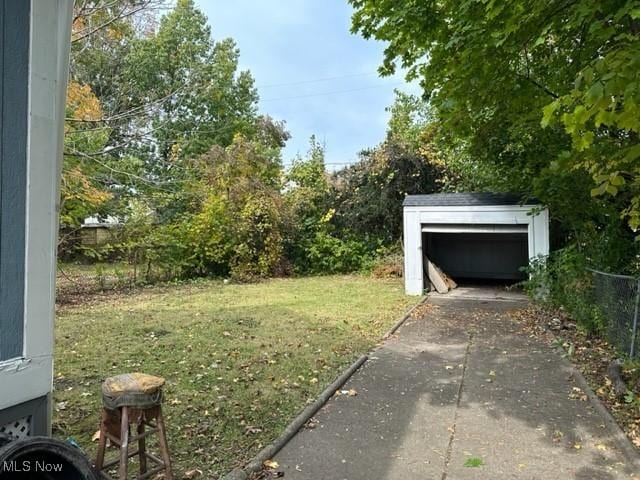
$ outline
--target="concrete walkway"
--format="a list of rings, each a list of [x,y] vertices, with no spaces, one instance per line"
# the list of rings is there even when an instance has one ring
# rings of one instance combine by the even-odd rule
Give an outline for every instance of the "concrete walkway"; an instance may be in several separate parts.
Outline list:
[[[612,480],[636,478],[634,468],[618,449],[604,418],[582,396],[567,364],[556,352],[527,335],[510,315],[511,310],[524,306],[525,300],[517,295],[478,290],[456,295],[433,297],[424,318],[408,321],[395,336],[374,352],[367,363],[342,389],[356,389],[357,396],[337,395],[315,416],[319,423],[315,428],[301,431],[276,457],[287,479],[332,480],[410,480],[414,479],[493,480],[507,479],[584,480]]]

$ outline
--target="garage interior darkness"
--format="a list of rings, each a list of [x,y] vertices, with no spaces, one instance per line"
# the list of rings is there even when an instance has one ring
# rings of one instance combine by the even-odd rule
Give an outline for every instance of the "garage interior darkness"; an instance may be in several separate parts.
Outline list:
[[[528,243],[528,225],[455,224],[422,224],[422,236],[423,254],[450,276],[459,281],[470,279],[500,280],[515,281],[525,279],[527,274],[523,269],[529,264]]]
[[[526,272],[522,269],[528,265],[528,254],[527,233],[439,233],[423,232],[423,246],[426,256],[458,283],[468,280],[501,280],[509,283],[526,278]]]

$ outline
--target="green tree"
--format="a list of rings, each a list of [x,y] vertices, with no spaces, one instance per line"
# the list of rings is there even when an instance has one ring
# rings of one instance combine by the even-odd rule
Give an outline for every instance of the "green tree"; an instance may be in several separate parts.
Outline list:
[[[294,158],[291,166],[286,174],[286,186],[285,201],[293,223],[291,231],[287,244],[287,255],[292,261],[299,272],[313,271],[313,267],[309,258],[310,249],[320,231],[327,233],[328,222],[333,213],[330,209],[330,191],[327,173],[325,169],[325,149],[313,135],[310,139],[309,149],[305,157],[298,155]]]
[[[434,123],[426,103],[415,97],[397,92],[395,103],[388,109],[391,113],[386,140],[378,146],[360,153],[360,160],[355,164],[335,173],[333,178],[334,198],[336,212],[335,223],[340,229],[351,229],[369,240],[381,240],[386,244],[399,240],[402,234],[402,203],[406,194],[426,194],[441,190],[447,180],[443,157],[437,145],[438,125]]]
[[[510,175],[513,187],[545,195],[548,185],[539,179],[551,179],[548,171],[565,180],[571,180],[563,172],[585,171],[592,179],[590,193],[595,196],[606,194],[619,197],[612,202],[634,231],[640,226],[639,147],[638,143],[640,86],[636,78],[640,60],[639,27],[640,10],[637,1],[611,1],[498,2],[469,0],[445,2],[349,0],[356,10],[353,19],[353,31],[388,42],[381,72],[390,75],[398,65],[408,68],[408,78],[419,78],[437,113],[443,128],[463,142],[471,157]],[[578,181],[575,186],[585,187],[584,182]]]
[[[205,154],[189,162],[193,170],[198,172],[199,181],[193,185],[198,191],[190,210],[198,212],[187,221],[181,220],[187,225],[189,242],[200,273],[231,274],[238,279],[245,280],[277,274],[286,270],[283,257],[285,238],[289,229],[289,217],[281,194],[283,178],[281,149],[288,136],[282,125],[265,117],[258,122],[260,126],[259,133],[251,140],[238,133],[227,147],[215,145]],[[206,198],[203,204],[199,205],[200,198]]]
[[[135,34],[134,21],[139,22],[146,9],[154,7],[159,0],[144,0],[133,2],[129,0],[77,0],[74,5],[73,14],[70,73],[66,106],[65,145],[61,195],[61,227],[64,231],[63,240],[80,225],[85,217],[114,210],[114,205],[122,191],[112,188],[115,183],[122,183],[122,175],[116,175],[117,156],[104,152],[107,146],[120,143],[121,134],[127,122],[118,120],[130,107],[127,100],[130,96],[121,77],[124,58]]]
[[[134,40],[126,59],[125,75],[134,90],[132,96],[146,113],[133,121],[131,127],[136,133],[127,144],[126,152],[133,158],[143,159],[137,165],[141,173],[137,175],[147,181],[137,183],[136,191],[148,198],[153,209],[157,211],[161,222],[173,222],[186,212],[192,211],[193,195],[199,191],[191,186],[198,183],[199,172],[193,169],[191,159],[196,158],[217,145],[223,148],[232,144],[235,135],[241,133],[245,139],[261,133],[261,121],[256,112],[257,95],[250,72],[238,70],[239,52],[232,39],[213,41],[206,17],[194,4],[193,0],[180,0],[173,9],[161,18],[157,29]]]
[[[204,153],[214,144],[225,146],[230,144],[236,132],[249,133],[252,129],[256,116],[257,93],[253,84],[253,79],[248,71],[238,71],[239,52],[232,38],[214,42],[206,16],[195,7],[193,0],[179,0],[175,8],[161,19],[157,31],[136,41],[127,59],[127,78],[135,87],[140,103],[153,104],[152,138],[156,141],[159,159],[165,162],[170,161],[176,156],[188,157]]]

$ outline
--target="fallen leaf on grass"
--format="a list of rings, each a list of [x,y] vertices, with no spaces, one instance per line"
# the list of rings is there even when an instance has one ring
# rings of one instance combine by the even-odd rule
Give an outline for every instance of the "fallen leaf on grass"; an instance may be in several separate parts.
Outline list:
[[[92,435],[91,440],[93,442],[98,441],[100,437],[100,430],[98,430]]]

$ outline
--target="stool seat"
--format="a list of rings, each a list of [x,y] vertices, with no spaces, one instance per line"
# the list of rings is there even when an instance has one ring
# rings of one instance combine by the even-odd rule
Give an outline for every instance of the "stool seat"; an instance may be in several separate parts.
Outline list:
[[[141,373],[129,373],[115,376],[106,379],[102,386],[102,400],[105,407],[112,410],[126,406],[143,409],[153,407],[161,404],[163,399],[162,388],[165,383],[164,378]]]

